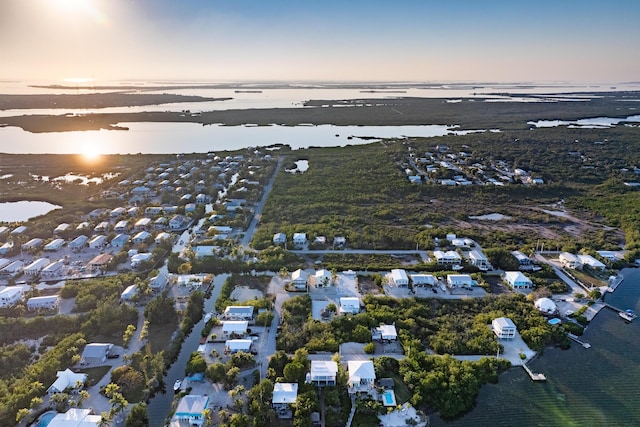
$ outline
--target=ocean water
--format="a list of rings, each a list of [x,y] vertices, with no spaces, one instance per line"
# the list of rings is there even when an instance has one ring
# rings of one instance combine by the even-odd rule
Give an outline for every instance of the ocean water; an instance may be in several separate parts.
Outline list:
[[[547,382],[532,382],[522,368],[513,368],[501,375],[498,384],[489,384],[482,387],[476,406],[467,414],[456,420],[448,422],[432,417],[432,426],[546,426],[566,427],[571,426],[640,426],[640,320],[627,324],[611,309],[603,309],[589,325],[581,339],[591,344],[592,348],[586,349],[575,343],[567,350],[548,348],[528,365],[533,371],[545,373]],[[625,279],[613,294],[607,295],[606,302],[623,309],[630,308],[640,313],[640,269],[627,269],[622,272]]]

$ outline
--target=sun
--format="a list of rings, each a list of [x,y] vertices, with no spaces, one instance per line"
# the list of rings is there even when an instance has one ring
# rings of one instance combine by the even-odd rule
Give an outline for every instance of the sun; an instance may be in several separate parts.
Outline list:
[[[85,145],[84,148],[80,154],[85,161],[89,163],[94,163],[101,159],[102,154],[95,147],[91,145]]]

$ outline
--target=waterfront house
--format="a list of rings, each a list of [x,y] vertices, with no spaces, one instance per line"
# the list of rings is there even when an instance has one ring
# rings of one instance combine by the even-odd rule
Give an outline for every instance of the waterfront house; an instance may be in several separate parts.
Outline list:
[[[376,377],[373,362],[370,360],[350,360],[348,363],[348,393],[370,393],[374,390],[374,386]]]
[[[577,256],[582,264],[583,266],[587,266],[593,269],[600,270],[604,270],[606,267],[606,265],[592,256],[587,254],[579,254]]]
[[[515,325],[511,319],[504,317],[493,319],[492,324],[492,328],[498,339],[514,339],[517,330]]]
[[[56,393],[62,393],[68,390],[71,391],[77,391],[83,388],[87,380],[87,373],[76,373],[67,368],[63,371],[58,371],[56,375],[57,379],[53,383],[47,390],[47,392],[50,396]]]
[[[553,314],[557,312],[557,307],[555,303],[550,299],[545,297],[546,298],[541,298],[535,301],[534,305],[538,310],[544,314],[549,314],[547,315]]]
[[[566,252],[562,252],[559,256],[559,260],[562,265],[567,268],[574,269],[582,269],[582,263],[580,259],[576,255]]]
[[[306,382],[311,383],[317,386],[336,386],[336,379],[338,370],[337,363],[333,361],[319,360],[312,360],[310,372],[307,376]]]
[[[70,408],[67,412],[56,414],[47,425],[49,427],[96,427],[103,425],[101,415],[94,415],[91,409]]]
[[[209,396],[193,395],[186,395],[181,398],[178,404],[174,415],[172,421],[177,421],[177,425],[183,425],[182,422],[187,422],[189,427],[199,427],[203,425],[205,420],[205,416],[204,412],[208,409],[209,403]]]
[[[10,286],[5,288],[0,291],[0,308],[7,308],[12,306],[23,300],[24,292],[22,288],[17,286]]]
[[[514,289],[530,289],[533,285],[531,280],[519,271],[508,271],[503,274],[503,278],[506,283]]]

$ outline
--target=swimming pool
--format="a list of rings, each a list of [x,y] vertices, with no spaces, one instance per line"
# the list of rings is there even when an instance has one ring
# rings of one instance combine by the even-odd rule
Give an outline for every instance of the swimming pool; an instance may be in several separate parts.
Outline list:
[[[35,426],[38,427],[46,427],[57,414],[57,412],[53,411],[49,411],[51,412],[47,412],[40,416],[39,420]]]
[[[383,396],[383,405],[386,406],[395,406],[396,404],[395,394],[394,394],[393,390],[385,390],[382,396]]]

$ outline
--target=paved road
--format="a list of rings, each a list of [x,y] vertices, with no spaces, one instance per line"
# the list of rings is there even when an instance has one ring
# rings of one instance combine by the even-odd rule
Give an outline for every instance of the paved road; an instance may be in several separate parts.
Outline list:
[[[276,177],[285,159],[285,156],[280,156],[276,167],[273,174],[268,183],[264,188],[261,200],[256,204],[252,220],[240,243],[241,246],[246,250],[250,249],[248,245],[251,241],[261,217],[261,214],[263,209]]]
[[[424,262],[430,262],[431,260],[426,251],[414,250],[387,250],[365,249],[346,249],[332,250],[334,249],[326,250],[308,250],[304,249],[302,250],[289,250],[289,252],[297,254],[317,254],[317,255],[334,253],[347,254],[378,254],[401,255],[419,255]]]

